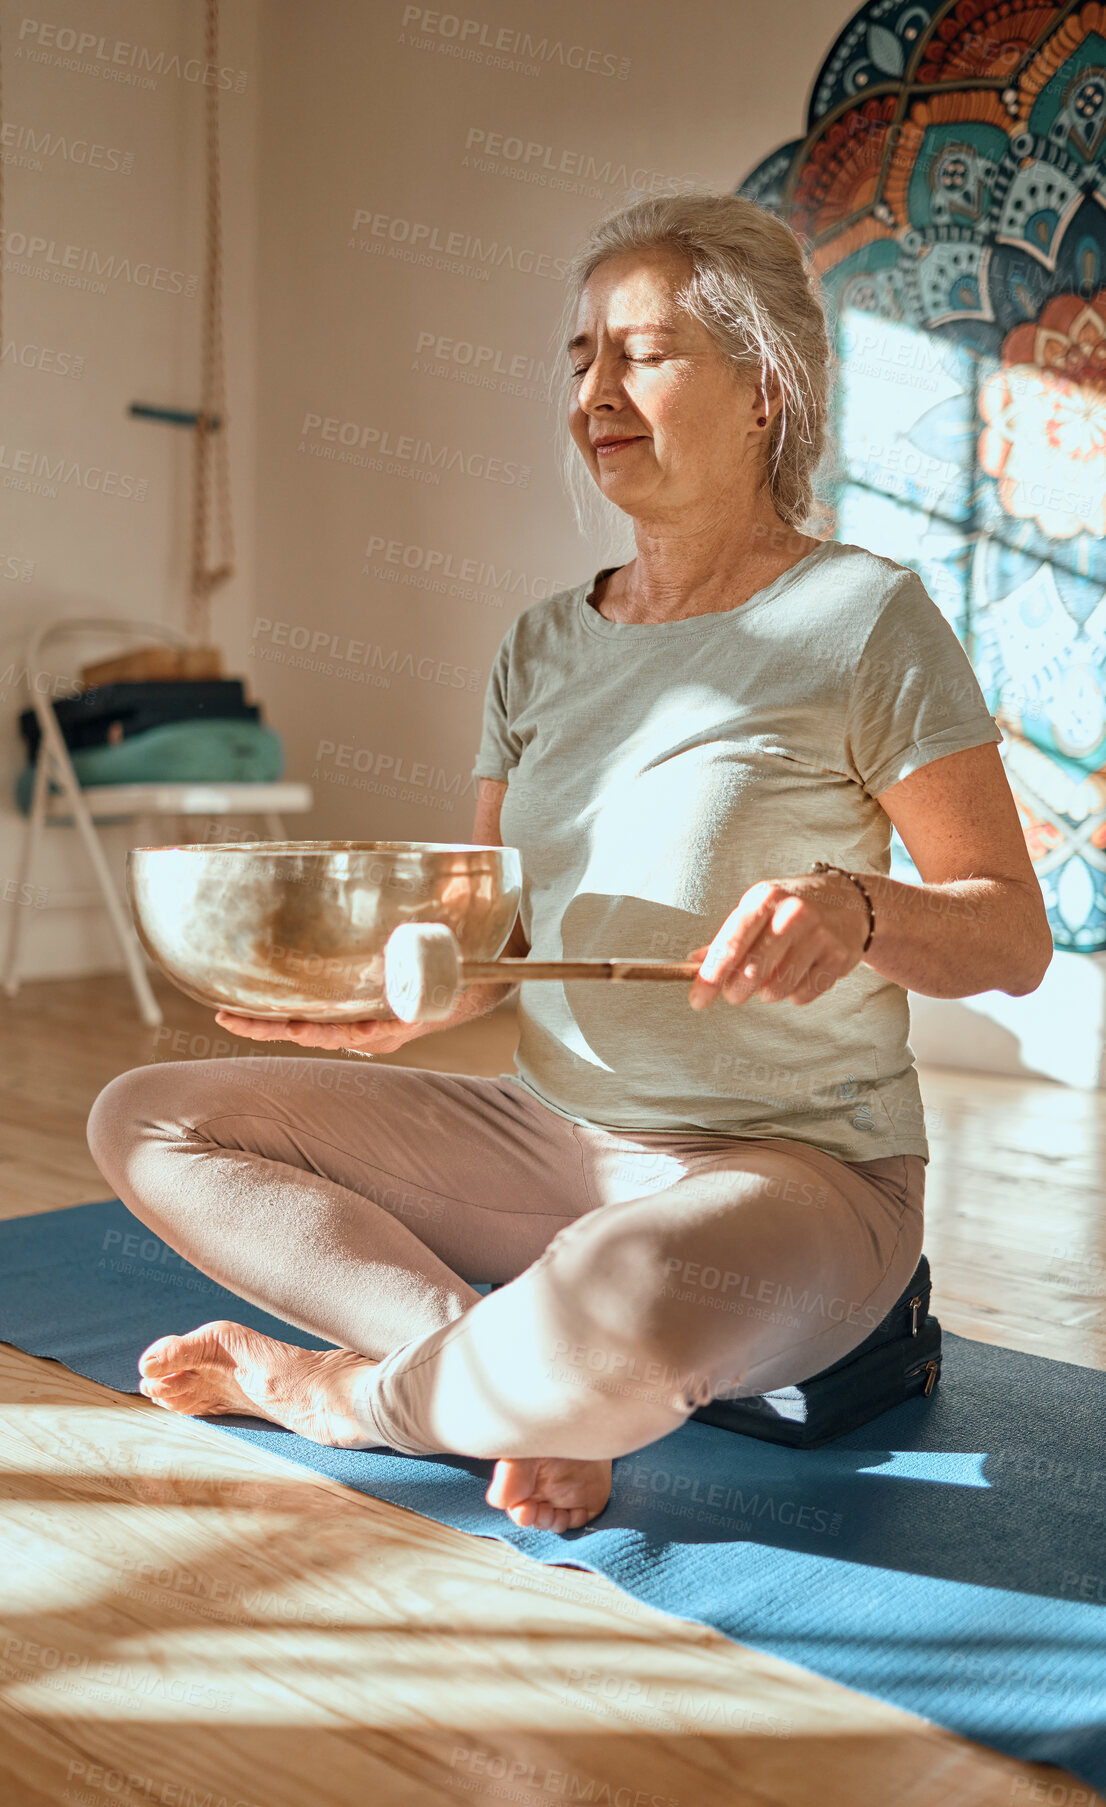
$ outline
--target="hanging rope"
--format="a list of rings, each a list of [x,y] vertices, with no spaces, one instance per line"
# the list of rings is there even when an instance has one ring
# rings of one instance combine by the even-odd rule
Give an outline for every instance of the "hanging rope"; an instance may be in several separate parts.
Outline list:
[[[206,87],[206,192],[205,259],[202,307],[200,394],[194,438],[191,590],[186,625],[191,638],[204,645],[211,639],[211,593],[234,575],[234,546],[230,496],[222,292],[222,238],[218,87],[213,79]],[[219,0],[205,0],[205,60],[209,73],[218,70]],[[217,558],[209,547],[214,512],[219,550]]]
[[[3,161],[0,157],[0,230],[2,230],[3,222]],[[2,102],[2,83],[0,83],[0,128],[2,128],[3,115]],[[0,312],[0,349],[2,349],[2,312]],[[2,258],[0,258],[0,285],[2,285]]]

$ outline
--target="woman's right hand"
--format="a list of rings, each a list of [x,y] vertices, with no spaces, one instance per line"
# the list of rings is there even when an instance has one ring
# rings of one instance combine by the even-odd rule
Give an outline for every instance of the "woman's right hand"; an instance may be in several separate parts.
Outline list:
[[[338,1024],[317,1023],[299,1019],[260,1019],[220,1009],[215,1018],[221,1027],[246,1039],[261,1041],[290,1041],[300,1046],[332,1050],[351,1050],[368,1055],[395,1051],[426,1030],[426,1025],[409,1025],[401,1022],[370,1019]]]

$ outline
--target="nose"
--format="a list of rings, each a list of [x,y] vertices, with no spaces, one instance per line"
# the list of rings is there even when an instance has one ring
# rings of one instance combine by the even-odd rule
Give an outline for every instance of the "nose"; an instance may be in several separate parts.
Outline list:
[[[601,356],[595,356],[577,385],[576,394],[577,405],[585,412],[589,414],[618,407],[621,403],[620,382],[615,361]]]

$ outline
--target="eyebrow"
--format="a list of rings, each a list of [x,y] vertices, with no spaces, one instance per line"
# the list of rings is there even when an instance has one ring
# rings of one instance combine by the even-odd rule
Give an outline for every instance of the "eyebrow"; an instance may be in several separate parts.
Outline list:
[[[657,333],[672,334],[678,331],[677,325],[666,322],[654,322],[629,325],[621,329],[626,336],[636,333],[652,332]],[[576,335],[570,340],[566,349],[569,353],[586,345],[589,341],[589,335],[581,333]]]

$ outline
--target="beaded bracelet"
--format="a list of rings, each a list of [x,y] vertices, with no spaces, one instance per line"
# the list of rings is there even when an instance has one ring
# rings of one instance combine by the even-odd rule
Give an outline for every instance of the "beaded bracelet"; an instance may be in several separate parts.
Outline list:
[[[862,956],[871,944],[875,928],[875,918],[874,909],[867,889],[856,875],[844,868],[822,861],[815,861],[810,869],[814,873],[834,871],[842,873],[850,878],[860,891],[866,903],[869,917],[869,925],[867,937],[861,952]]]

